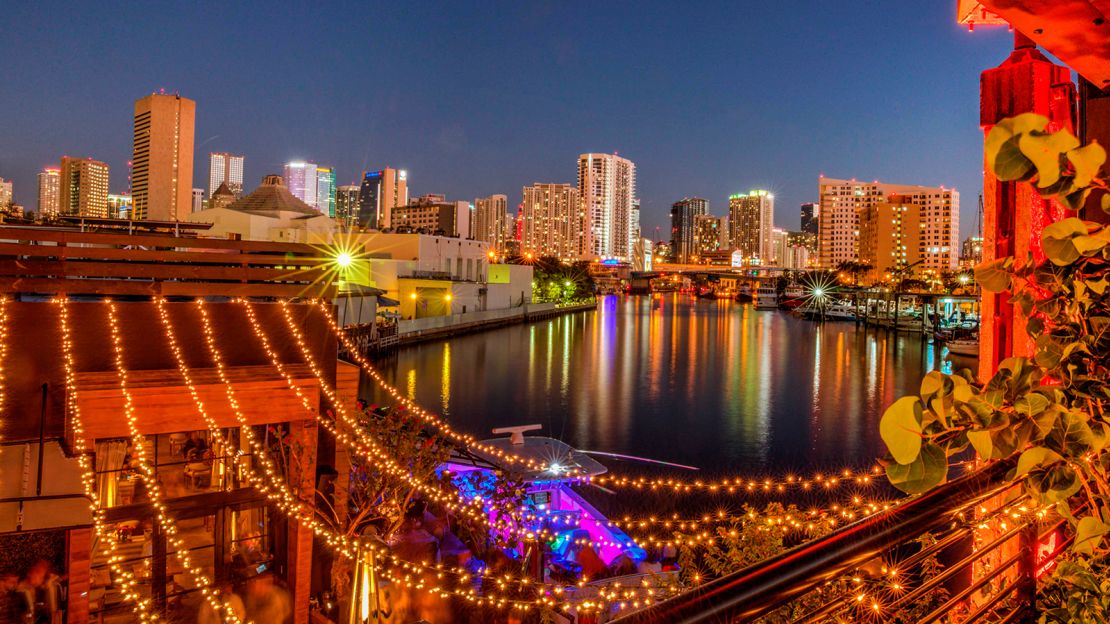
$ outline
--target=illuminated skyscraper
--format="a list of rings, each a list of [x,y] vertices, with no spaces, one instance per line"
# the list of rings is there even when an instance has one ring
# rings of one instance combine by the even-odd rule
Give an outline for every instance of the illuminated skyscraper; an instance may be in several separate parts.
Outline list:
[[[629,261],[631,255],[631,243],[633,236],[633,203],[635,196],[635,165],[630,160],[611,154],[588,153],[580,155],[578,163],[578,188],[583,206],[586,225],[585,255]]]
[[[335,217],[345,226],[349,227],[357,222],[359,195],[360,186],[356,185],[345,185],[337,187],[336,200],[336,213]]]
[[[243,188],[244,156],[215,152],[209,154],[209,172],[208,197],[212,196],[222,183],[226,183],[228,190],[238,198],[242,196]]]
[[[136,101],[134,107],[134,133],[131,181],[134,218],[169,221],[184,220],[192,210],[194,126],[195,120],[195,101],[176,95],[153,94]]]
[[[809,233],[815,236],[818,234],[819,204],[815,203],[802,203],[800,213],[800,232]]]
[[[407,171],[386,168],[381,170],[366,172],[361,183],[358,210],[358,226],[363,228],[382,229],[393,227],[392,220],[392,212],[394,208],[408,205]]]
[[[59,213],[60,207],[59,198],[61,169],[56,167],[46,167],[43,171],[38,174],[38,211],[41,216],[55,216]]]
[[[521,211],[521,252],[530,252],[537,256],[551,256],[566,259],[578,259],[585,255],[586,223],[582,211],[578,190],[569,184],[535,183],[531,186],[523,187],[523,199]]]
[[[107,164],[90,159],[82,159],[65,156],[61,159],[59,189],[59,213],[65,215],[76,215],[94,217],[109,217],[108,208],[109,168]]]
[[[710,253],[718,251],[721,247],[721,237],[722,218],[707,214],[696,215],[694,222],[694,248],[693,253],[700,257]]]
[[[13,203],[13,185],[12,181],[0,178],[0,209],[5,209]]]
[[[297,161],[285,164],[283,177],[286,187],[290,193],[310,206],[317,207],[317,165],[313,163]]]
[[[957,256],[959,220],[959,193],[954,189],[843,180],[820,177],[819,182],[820,194],[818,248],[818,263],[821,268],[836,268],[841,262],[857,262],[864,260],[861,253],[861,218],[870,218],[872,225],[885,227],[876,215],[879,205],[894,203],[900,206],[914,205],[921,208],[918,224],[920,232],[907,233],[907,247],[918,245],[922,268],[941,270],[954,270]]]
[[[729,216],[731,245],[733,249],[741,252],[744,259],[752,264],[768,265],[773,262],[774,254],[772,234],[773,226],[773,212],[774,196],[765,190],[753,190],[746,194],[737,194],[729,197]]]
[[[696,226],[699,217],[707,215],[709,205],[707,199],[696,198],[685,198],[673,204],[670,211],[671,223],[671,249],[676,263],[688,263],[693,255],[698,255]]]
[[[506,237],[507,196],[502,194],[495,194],[487,197],[475,199],[470,230],[471,238],[489,243],[491,250],[500,251],[504,249]]]
[[[329,167],[317,167],[316,172],[316,203],[315,207],[322,213],[334,218],[336,214],[336,205],[337,193],[335,181],[336,177],[334,169]]]

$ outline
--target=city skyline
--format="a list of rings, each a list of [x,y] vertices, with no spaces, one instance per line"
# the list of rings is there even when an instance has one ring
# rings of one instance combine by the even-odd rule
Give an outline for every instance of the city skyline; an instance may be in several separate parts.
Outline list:
[[[16,203],[34,207],[36,174],[68,152],[91,156],[124,173],[130,156],[128,107],[137,98],[163,87],[198,101],[194,171],[206,173],[208,152],[227,151],[248,156],[244,178],[251,187],[267,173],[280,173],[282,163],[299,159],[334,164],[339,184],[357,183],[362,172],[391,165],[415,172],[419,184],[414,193],[441,193],[453,199],[507,193],[511,209],[520,202],[519,188],[535,180],[573,182],[568,159],[583,152],[619,153],[637,163],[644,235],[667,231],[669,206],[684,196],[701,196],[720,207],[731,193],[766,187],[778,197],[776,221],[793,230],[797,205],[816,199],[819,174],[958,188],[966,198],[978,195],[981,137],[974,111],[979,68],[997,63],[1009,50],[1006,32],[965,32],[945,12],[926,7],[890,7],[879,17],[864,7],[796,7],[794,11],[725,7],[719,25],[689,15],[676,18],[698,35],[693,56],[673,53],[665,43],[636,47],[640,57],[625,69],[608,57],[586,77],[573,77],[579,62],[597,51],[595,31],[626,20],[630,37],[666,27],[662,11],[631,15],[612,7],[599,12],[594,23],[564,34],[544,23],[544,14],[571,14],[571,8],[513,7],[487,24],[485,12],[454,6],[435,11],[417,9],[382,24],[375,43],[360,42],[348,28],[335,33],[337,50],[359,53],[337,54],[314,82],[357,71],[365,58],[395,61],[400,83],[370,95],[361,90],[307,103],[299,92],[273,101],[256,78],[209,80],[204,59],[171,50],[198,49],[185,41],[229,39],[238,54],[235,76],[257,74],[295,52],[279,44],[273,59],[250,52],[255,43],[293,26],[286,17],[232,8],[228,16],[252,20],[258,31],[240,41],[198,14],[152,18],[168,43],[154,60],[133,59],[97,40],[80,43],[85,52],[105,52],[97,64],[120,73],[109,85],[91,87],[93,92],[69,112],[51,102],[20,102],[0,93],[9,116],[0,122],[0,133],[8,138],[0,155],[0,176],[15,181]],[[650,78],[677,94],[688,81],[705,81],[711,88],[696,104],[632,89],[625,97],[617,85],[602,87],[596,104],[548,96],[549,86],[520,89],[520,78],[541,57],[555,60],[555,73],[571,81],[604,81],[623,69],[632,70],[620,82]],[[533,53],[505,54],[526,49],[517,35],[504,41],[496,59],[455,60],[438,54],[433,64],[405,40],[421,28],[510,31],[523,24],[540,29],[542,45]],[[18,51],[21,62],[7,70],[5,93],[31,92],[68,29],[34,28],[41,16],[16,8],[12,20],[28,26],[0,45]],[[863,43],[841,43],[825,31],[868,34],[868,47],[885,46],[894,55],[926,54],[930,61],[908,65],[898,60],[850,57]],[[96,53],[66,58],[79,64],[49,91],[61,103],[64,93],[86,87]],[[741,50],[729,53],[724,30],[739,23],[759,24]],[[854,95],[853,86],[876,80],[885,83],[883,107]],[[486,98],[464,97],[468,83],[512,96],[484,112]],[[944,85],[939,94],[924,101],[912,93],[921,80]],[[878,26],[882,23],[921,22],[923,27],[904,36]],[[818,82],[786,77],[804,63],[814,63]],[[435,102],[428,90],[457,92],[451,112]],[[961,237],[974,232],[974,203],[965,201]],[[629,114],[603,120],[597,116],[620,100]],[[913,149],[883,139],[904,127]],[[653,111],[672,120],[665,129],[649,122]],[[92,19],[92,9],[79,9],[73,23]],[[823,28],[798,24],[799,10]],[[116,193],[126,188],[126,175],[114,176]],[[310,18],[304,26],[313,32],[326,26]],[[815,47],[829,52],[827,60],[804,48]],[[812,98],[814,87],[831,97]],[[754,80],[764,89],[741,88]],[[801,34],[811,43],[795,46]],[[192,187],[206,186],[194,175]]]

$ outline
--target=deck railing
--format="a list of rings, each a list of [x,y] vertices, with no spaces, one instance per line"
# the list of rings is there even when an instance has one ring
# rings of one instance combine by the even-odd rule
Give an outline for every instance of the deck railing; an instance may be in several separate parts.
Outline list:
[[[691,623],[696,622],[751,622],[794,604],[785,617],[780,611],[773,621],[813,622],[853,620],[852,613],[864,599],[862,591],[830,591],[835,580],[861,575],[860,571],[879,562],[896,560],[892,553],[917,550],[897,563],[902,574],[919,581],[901,586],[901,592],[885,596],[884,604],[872,603],[869,595],[863,608],[875,607],[870,617],[876,621],[929,622],[942,620],[950,622],[1014,622],[1030,613],[1035,599],[1036,580],[1071,543],[1065,521],[1046,522],[1029,513],[1030,502],[1021,492],[1021,485],[1003,480],[1015,461],[996,462],[897,506],[744,569],[710,581],[680,595],[615,620],[624,624],[647,622]],[[944,552],[941,571],[930,577],[921,574],[921,563]],[[974,543],[973,532],[991,518],[995,519],[994,531],[979,531],[980,544]],[[924,602],[935,605],[927,614],[920,614]],[[932,538],[926,547],[914,544],[928,535]],[[808,596],[807,609],[798,609],[799,599]]]

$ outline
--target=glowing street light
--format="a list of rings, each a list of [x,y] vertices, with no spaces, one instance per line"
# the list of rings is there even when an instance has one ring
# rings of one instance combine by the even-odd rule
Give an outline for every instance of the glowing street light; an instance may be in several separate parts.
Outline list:
[[[815,297],[820,298],[824,297],[825,293],[824,289],[821,287],[817,287],[812,290],[814,298]]]
[[[352,255],[348,252],[344,251],[339,253],[335,258],[335,262],[339,267],[343,268],[347,268],[353,263],[354,259]]]
[[[449,293],[445,295],[444,299],[446,302],[450,302],[452,299],[452,295]]]
[[[970,276],[966,274],[961,274],[958,279],[959,282],[964,285],[968,284],[970,281]]]

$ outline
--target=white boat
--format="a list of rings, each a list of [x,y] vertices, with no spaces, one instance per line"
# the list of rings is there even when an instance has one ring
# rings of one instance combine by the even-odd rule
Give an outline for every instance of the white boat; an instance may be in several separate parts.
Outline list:
[[[814,319],[835,320],[856,321],[855,307],[849,302],[843,301],[837,301],[822,307],[818,305],[814,302],[802,308],[799,308],[798,313],[807,318]]]
[[[979,341],[978,337],[970,337],[951,340],[945,343],[950,353],[963,356],[978,357],[979,353]]]
[[[774,286],[761,286],[756,290],[755,308],[762,310],[771,310],[778,309],[778,295]]]

